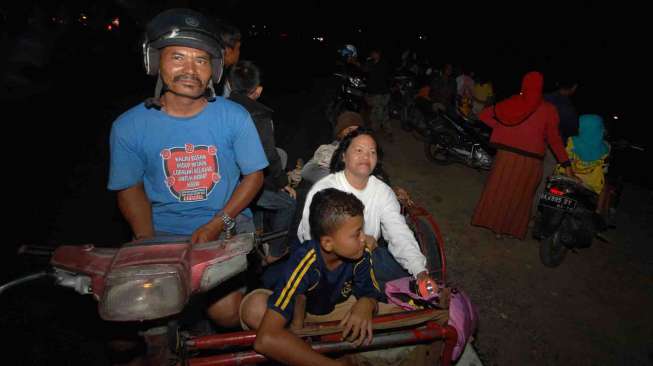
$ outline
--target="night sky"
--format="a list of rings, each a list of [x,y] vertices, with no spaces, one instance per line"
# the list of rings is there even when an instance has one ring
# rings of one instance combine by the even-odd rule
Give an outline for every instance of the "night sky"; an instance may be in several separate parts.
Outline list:
[[[38,3],[47,15],[66,13],[72,19],[82,11],[101,26],[114,16],[121,16],[121,37],[113,41],[130,47],[133,59],[125,63],[126,67],[139,68],[139,42],[145,22],[161,10],[172,7],[191,7],[215,18],[230,20],[240,28],[245,36],[241,58],[253,60],[263,66],[267,81],[306,73],[305,77],[328,74],[336,56],[336,50],[346,43],[354,43],[364,58],[371,47],[381,47],[389,60],[397,63],[401,51],[410,47],[437,66],[447,63],[463,66],[489,76],[500,99],[518,91],[522,75],[531,70],[543,71],[545,78],[545,88],[550,92],[558,79],[577,79],[581,83],[574,100],[580,113],[600,113],[609,117],[618,114],[622,128],[637,138],[645,128],[637,124],[637,111],[628,107],[634,78],[625,74],[643,51],[640,40],[644,23],[637,18],[638,9],[614,3],[586,1],[566,2],[560,1],[478,4],[452,1],[434,2],[407,0],[394,2],[325,0],[290,2],[228,0],[224,1],[72,0],[64,2],[21,1],[0,5],[3,41],[8,44],[25,26],[28,16]],[[315,36],[325,37],[323,42],[312,41]]]

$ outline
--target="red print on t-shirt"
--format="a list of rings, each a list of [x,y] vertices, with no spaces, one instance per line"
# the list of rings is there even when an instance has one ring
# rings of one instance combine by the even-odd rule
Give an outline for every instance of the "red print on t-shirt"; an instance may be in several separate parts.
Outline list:
[[[162,150],[160,155],[162,159],[165,176],[165,182],[172,194],[180,201],[185,202],[206,200],[214,187],[220,180],[219,166],[217,156],[217,148],[214,146],[195,146],[191,144],[185,144],[184,147],[176,147]]]

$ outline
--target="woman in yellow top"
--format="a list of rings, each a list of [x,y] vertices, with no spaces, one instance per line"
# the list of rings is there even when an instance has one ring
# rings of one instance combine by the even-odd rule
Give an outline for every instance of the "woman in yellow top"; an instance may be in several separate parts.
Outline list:
[[[567,144],[566,149],[570,159],[572,168],[576,176],[581,179],[584,184],[600,195],[597,211],[601,211],[603,199],[606,195],[604,191],[605,181],[605,172],[607,168],[607,160],[610,150],[608,143],[603,139],[604,135],[604,124],[601,116],[594,114],[584,114],[579,117],[579,131],[578,136],[569,137]],[[559,165],[558,169],[559,173],[561,168]]]

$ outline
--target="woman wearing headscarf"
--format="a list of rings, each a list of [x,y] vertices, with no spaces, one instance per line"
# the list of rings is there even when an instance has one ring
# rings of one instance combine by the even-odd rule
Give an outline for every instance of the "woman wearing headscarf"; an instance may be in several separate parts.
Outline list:
[[[542,161],[547,143],[568,175],[574,175],[558,130],[559,119],[556,107],[542,99],[543,77],[541,73],[534,71],[523,76],[521,92],[493,106],[485,108],[478,118],[493,129],[490,142],[498,149],[495,160],[484,189],[473,216],[472,225],[485,227],[493,231],[499,239],[505,235],[521,239],[525,238],[527,231],[533,197],[542,176]]]
[[[575,174],[581,181],[595,192],[601,195],[597,211],[602,212],[604,202],[607,197],[604,192],[605,180],[604,170],[607,166],[607,160],[610,150],[608,143],[604,139],[604,125],[602,116],[594,114],[584,114],[579,117],[579,126],[578,135],[569,137],[566,148],[571,164]],[[565,169],[559,165],[558,171]]]

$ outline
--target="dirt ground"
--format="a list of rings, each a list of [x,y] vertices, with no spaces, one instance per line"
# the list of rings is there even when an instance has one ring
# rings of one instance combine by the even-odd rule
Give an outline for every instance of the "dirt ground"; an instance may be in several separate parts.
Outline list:
[[[591,248],[582,250],[577,254],[569,253],[564,263],[556,269],[544,267],[539,261],[537,241],[529,238],[523,241],[512,239],[497,240],[489,230],[471,226],[470,219],[488,174],[459,165],[439,166],[426,160],[422,144],[409,133],[396,128],[393,142],[383,142],[385,166],[395,185],[405,187],[416,201],[428,209],[440,225],[445,241],[449,282],[465,290],[479,308],[480,324],[474,345],[485,365],[653,365],[653,316],[649,313],[653,307],[653,257],[651,227],[653,215],[653,193],[628,186],[624,191],[616,229],[607,232],[612,244],[595,241]]]

